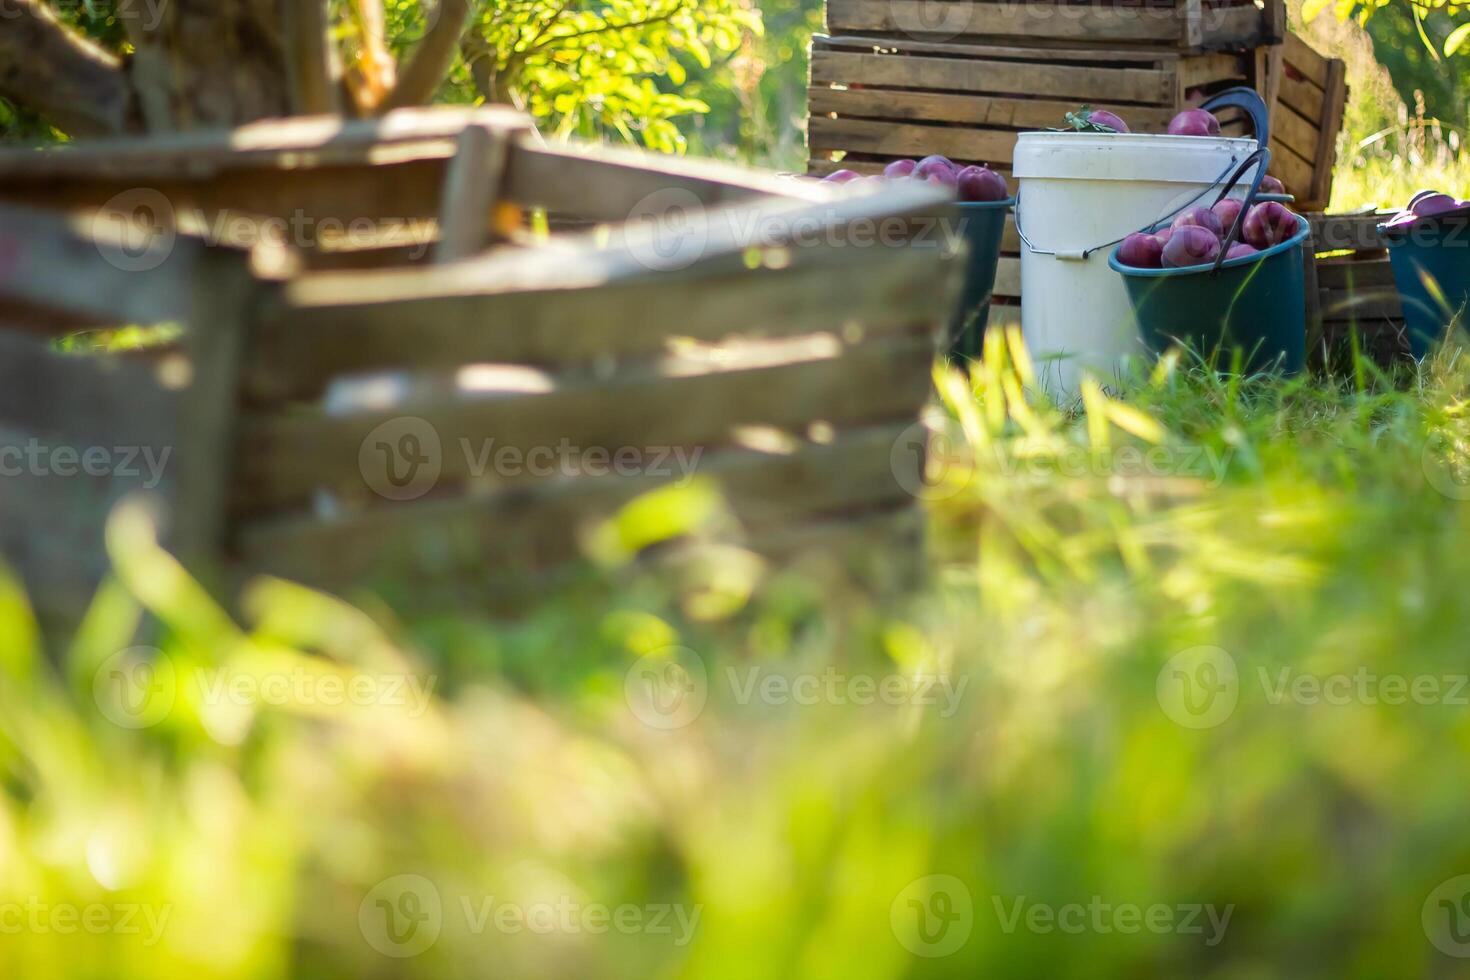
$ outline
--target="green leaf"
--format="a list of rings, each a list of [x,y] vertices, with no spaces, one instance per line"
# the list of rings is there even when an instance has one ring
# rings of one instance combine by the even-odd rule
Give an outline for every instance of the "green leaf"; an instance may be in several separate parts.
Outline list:
[[[1444,53],[1446,57],[1454,56],[1465,44],[1470,38],[1470,21],[1456,28],[1446,39],[1444,45]]]

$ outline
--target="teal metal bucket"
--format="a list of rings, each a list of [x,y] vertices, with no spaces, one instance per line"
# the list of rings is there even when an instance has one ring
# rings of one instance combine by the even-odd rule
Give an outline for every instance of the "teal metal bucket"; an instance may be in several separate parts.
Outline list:
[[[1425,219],[1401,229],[1378,228],[1387,243],[1396,286],[1403,303],[1406,327],[1415,359],[1423,359],[1470,302],[1470,215],[1458,214]]]
[[[964,202],[956,205],[962,235],[968,247],[968,256],[961,298],[951,323],[949,339],[949,355],[955,359],[979,359],[998,267],[1005,224],[1015,204],[1013,199],[995,202]]]
[[[1298,215],[1300,230],[1292,239],[1262,252],[1224,262],[1216,272],[1213,264],[1177,269],[1142,269],[1124,265],[1120,260],[1121,245],[1110,256],[1110,267],[1123,276],[1143,341],[1154,353],[1162,353],[1174,342],[1184,342],[1206,357],[1217,350],[1243,349],[1245,372],[1275,370],[1291,375],[1304,370],[1306,306],[1304,246],[1310,232],[1306,219]]]

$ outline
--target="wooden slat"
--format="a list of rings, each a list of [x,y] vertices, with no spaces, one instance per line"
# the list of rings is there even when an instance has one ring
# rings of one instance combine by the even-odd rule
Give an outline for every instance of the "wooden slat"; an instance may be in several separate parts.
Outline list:
[[[722,342],[738,338],[776,338],[820,331],[862,330],[870,335],[942,318],[941,257],[934,249],[848,249],[846,275],[827,265],[748,270],[713,277],[668,281],[652,278],[591,289],[538,290],[491,295],[441,295],[398,300],[367,297],[352,303],[349,288],[285,310],[259,324],[247,355],[246,388],[252,401],[312,396],[333,376],[379,369],[449,367],[467,363],[570,364],[661,354],[675,341]]]
[[[323,166],[379,164],[416,159],[448,159],[455,151],[454,137],[472,122],[507,132],[529,132],[531,123],[522,113],[503,107],[488,106],[475,108],[439,107],[392,112],[377,120],[344,120],[334,115],[260,121],[229,131],[209,131],[81,141],[40,152],[30,149],[0,149],[0,176],[11,178],[27,176],[79,176],[91,179],[103,177],[138,180],[198,179],[244,168],[290,172]]]
[[[1042,129],[1061,125],[1067,113],[1077,111],[1078,105],[1073,102],[867,88],[857,89],[836,89],[813,86],[809,94],[809,108],[813,117],[827,115],[954,123],[1019,130]],[[1129,120],[1142,131],[1164,130],[1174,114],[1173,110],[1133,107],[1128,110]]]
[[[1280,80],[1279,95],[1280,102],[1308,120],[1320,120],[1323,114],[1324,100],[1324,91],[1310,82],[1293,78],[1284,74]]]
[[[1247,77],[1248,69],[1242,56],[1233,54],[1211,54],[1183,58],[1180,63],[1180,81],[1185,89],[1203,86],[1224,81],[1237,80],[1244,81]]]
[[[755,173],[750,170],[709,161],[685,159],[593,146],[543,147],[522,140],[511,147],[507,161],[505,198],[521,204],[549,207],[561,213],[596,221],[623,222],[653,195],[688,194],[703,207],[714,207],[764,196],[802,200],[820,200],[824,195],[803,185]]]
[[[1313,214],[1308,216],[1319,253],[1346,250],[1378,250],[1386,248],[1386,241],[1378,231],[1378,226],[1393,218],[1392,214],[1334,215]]]
[[[1043,40],[1186,45],[1187,22],[1178,8],[1105,8],[1044,3],[934,3],[923,0],[827,0],[827,23],[831,31],[884,32],[916,37],[932,34],[945,37],[970,36],[1025,39],[1028,44]]]
[[[1316,178],[1311,195],[1311,204],[1326,207],[1330,200],[1337,155],[1337,140],[1344,122],[1347,94],[1345,62],[1339,59],[1331,59],[1328,63],[1323,112],[1320,126],[1321,134],[1314,162]]]
[[[251,418],[244,427],[239,505],[251,511],[302,502],[317,488],[338,485],[344,477],[359,475],[359,452],[366,438],[381,425],[404,416],[423,418],[437,431],[442,447],[442,480],[470,477],[474,462],[462,452],[461,438],[476,446],[493,437],[497,446],[517,447],[522,451],[569,442],[580,447],[723,445],[735,426],[801,427],[818,418],[838,426],[892,418],[919,406],[928,391],[927,365],[934,350],[932,337],[869,342],[849,349],[834,339],[758,345],[704,366],[703,373],[673,374],[690,368],[677,363],[655,372],[620,377],[607,382],[569,382],[542,393],[409,404],[337,418],[318,412]]]
[[[1289,192],[1300,196],[1299,203],[1306,204],[1316,176],[1310,163],[1272,137],[1273,155],[1270,171],[1281,180]]]
[[[867,154],[920,157],[932,153],[941,153],[958,161],[1009,164],[1013,161],[1017,137],[1016,132],[885,122],[845,118],[837,120],[814,115],[809,122],[809,144],[813,150],[838,149]]]
[[[669,463],[669,473],[546,479],[511,492],[386,508],[334,521],[295,519],[261,522],[245,528],[238,542],[242,558],[253,569],[319,582],[351,581],[386,572],[417,574],[460,567],[540,570],[578,557],[581,535],[635,497],[690,475],[675,472]],[[913,500],[903,486],[915,486],[923,460],[892,451],[911,421],[840,432],[829,444],[807,443],[786,454],[736,448],[688,459],[695,477],[716,483],[745,530],[754,533],[790,533],[789,528],[831,514]],[[897,474],[895,464],[909,468]]]
[[[1382,261],[1318,261],[1317,266],[1319,282],[1324,290],[1346,290],[1379,287],[1393,287],[1395,282],[1391,264],[1386,259]]]
[[[900,57],[813,49],[810,79],[814,85],[855,83],[966,92],[1072,98],[1097,102],[1166,104],[1172,101],[1173,79],[1166,71],[1127,68],[1115,69],[1055,64],[976,60],[914,56]]]
[[[1374,319],[1402,319],[1404,315],[1402,300],[1396,289],[1391,286],[1347,289],[1343,290],[1326,289],[1322,291],[1321,307],[1324,319],[1337,321],[1355,318],[1367,320]]]
[[[129,239],[119,221],[80,222],[41,211],[6,207],[0,209],[0,297],[72,313],[106,318],[115,323],[154,324],[182,320],[189,312],[189,284],[203,247],[194,241],[162,234]]]
[[[951,42],[908,38],[838,35],[815,35],[812,40],[813,50],[844,50],[860,53],[883,52],[900,55],[934,55],[967,59],[1018,62],[1022,63],[1039,61],[1049,64],[1068,64],[1172,71],[1184,55],[1172,50],[1090,46],[1070,48],[1064,47],[1035,48],[980,43],[973,40]]]
[[[1286,63],[1316,85],[1320,89],[1326,89],[1328,80],[1328,59],[1317,52],[1302,38],[1293,32],[1286,37],[1284,55]]]
[[[489,217],[494,213],[498,200],[508,151],[507,134],[488,127],[471,125],[459,136],[459,149],[447,173],[439,219],[440,237],[435,249],[434,260],[440,263],[453,262],[478,253],[489,244],[491,237]]]
[[[1271,120],[1273,144],[1279,143],[1289,148],[1304,160],[1315,161],[1321,139],[1321,132],[1315,121],[1308,121],[1291,109],[1283,106],[1279,108]]]
[[[111,357],[55,354],[42,342],[0,331],[0,425],[44,439],[58,439],[71,445],[100,446],[170,445],[174,438],[174,420],[179,406],[178,393],[162,385],[159,366]]]
[[[999,261],[993,295],[997,297],[1018,298],[1021,294],[1021,260],[1017,258],[1002,257]]]

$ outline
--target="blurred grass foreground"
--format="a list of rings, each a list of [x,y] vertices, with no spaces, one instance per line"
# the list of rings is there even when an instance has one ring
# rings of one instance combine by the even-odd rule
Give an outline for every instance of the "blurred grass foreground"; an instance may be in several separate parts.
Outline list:
[[[510,624],[457,618],[403,622],[274,580],[253,583],[235,623],[152,541],[146,520],[120,511],[109,532],[116,570],[69,649],[44,652],[15,582],[0,583],[0,976],[19,980],[276,978],[687,977],[1326,978],[1459,977],[1470,973],[1470,838],[1465,825],[1470,736],[1470,501],[1466,470],[1470,362],[1446,351],[1411,377],[1386,379],[1364,362],[1345,381],[1236,379],[1169,359],[1119,399],[1089,388],[1083,412],[1063,412],[1036,394],[1020,342],[994,336],[972,375],[942,374],[935,479],[924,490],[933,527],[932,586],[891,605],[798,571],[769,574],[738,554],[713,554],[702,566],[571,593]]]

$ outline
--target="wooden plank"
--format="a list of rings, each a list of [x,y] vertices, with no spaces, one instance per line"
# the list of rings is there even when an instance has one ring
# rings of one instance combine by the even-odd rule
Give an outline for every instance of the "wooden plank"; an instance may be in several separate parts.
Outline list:
[[[1165,71],[1128,68],[1115,69],[1056,64],[976,60],[915,56],[901,57],[816,49],[812,52],[811,77],[813,85],[858,83],[873,86],[885,85],[992,94],[1022,94],[1040,97],[1060,97],[1099,102],[1139,103],[1159,105],[1171,103],[1174,77]]]
[[[1307,120],[1289,108],[1277,112],[1272,119],[1272,129],[1273,143],[1278,142],[1290,149],[1305,161],[1316,161],[1321,140],[1321,131],[1315,123]]]
[[[1181,60],[1180,67],[1180,81],[1185,89],[1208,85],[1225,81],[1246,80],[1248,71],[1242,56],[1234,54],[1208,54],[1188,57]]]
[[[171,374],[169,368],[119,358],[56,354],[43,342],[0,330],[0,425],[31,437],[60,440],[69,445],[116,447],[172,444],[174,418],[178,411],[178,393],[166,387],[159,378]]]
[[[439,220],[440,235],[433,259],[439,263],[454,262],[482,251],[490,242],[492,216],[499,198],[500,185],[504,175],[508,150],[506,135],[488,127],[471,125],[460,135],[458,151],[448,170]]]
[[[1323,289],[1334,290],[1346,290],[1393,287],[1395,282],[1392,267],[1388,260],[1364,262],[1346,261],[1319,261],[1315,263],[1320,284]]]
[[[1021,259],[1002,256],[998,263],[996,280],[992,295],[997,297],[1019,298],[1021,294]]]
[[[244,427],[238,506],[252,512],[304,502],[316,488],[338,488],[346,478],[365,491],[359,453],[374,430],[408,416],[422,419],[437,436],[442,448],[440,481],[472,477],[477,460],[461,450],[465,439],[475,448],[493,437],[496,446],[530,450],[569,443],[582,448],[709,446],[728,444],[736,426],[804,427],[817,418],[837,426],[895,418],[917,409],[929,391],[928,365],[935,349],[932,335],[846,346],[833,337],[747,346],[715,358],[672,360],[650,371],[626,374],[607,381],[551,381],[549,389],[532,395],[482,390],[475,397],[402,404],[336,418],[319,411],[249,418]]]
[[[1337,154],[1337,140],[1344,122],[1347,94],[1345,61],[1333,59],[1328,62],[1323,111],[1321,118],[1319,143],[1314,161],[1316,178],[1311,195],[1311,203],[1325,207],[1330,201]]]
[[[1308,81],[1292,78],[1289,73],[1284,73],[1280,80],[1278,97],[1281,103],[1293,110],[1307,120],[1312,121],[1319,120],[1323,117],[1324,91]]]
[[[1289,192],[1299,196],[1299,204],[1306,204],[1305,200],[1310,194],[1315,175],[1311,163],[1298,155],[1273,136],[1272,141],[1273,156],[1270,168],[1271,172],[1281,180]]]
[[[877,121],[847,118],[835,119],[814,115],[809,122],[809,144],[813,151],[836,149],[859,153],[901,157],[921,157],[931,153],[940,153],[962,162],[1012,164],[1018,135],[1014,132]]]
[[[1404,315],[1402,299],[1394,287],[1371,287],[1346,290],[1323,289],[1321,307],[1324,319],[1336,321],[1355,318],[1367,320],[1378,319],[1402,319]]]
[[[765,196],[801,200],[822,200],[826,193],[801,184],[720,163],[582,145],[553,147],[535,146],[524,140],[511,145],[507,161],[505,199],[527,206],[549,206],[561,213],[596,221],[623,222],[655,193],[665,198],[687,195],[704,207],[715,207]]]
[[[993,304],[990,309],[988,327],[993,328],[1020,327],[1022,323],[1021,317],[1022,313],[1022,307],[1018,305]]]
[[[113,323],[154,324],[185,319],[189,311],[189,283],[203,250],[200,244],[162,231],[136,230],[121,213],[116,220],[76,221],[49,213],[27,209],[0,207],[0,296],[46,308],[107,319]]]
[[[809,91],[809,110],[813,117],[835,114],[839,116],[954,123],[1019,130],[1036,130],[1061,125],[1067,113],[1077,111],[1076,102],[868,88],[856,89],[836,89],[818,86]],[[1129,120],[1142,131],[1164,130],[1174,115],[1174,110],[1133,107],[1128,110]]]
[[[1378,226],[1393,218],[1393,213],[1378,214],[1334,215],[1312,214],[1308,216],[1319,253],[1347,250],[1383,250],[1387,247],[1385,239],[1378,231]]]
[[[29,148],[0,149],[0,176],[11,178],[30,176],[81,176],[93,179],[104,177],[134,180],[202,179],[229,171],[253,169],[289,172],[332,165],[373,165],[417,159],[448,160],[454,153],[456,136],[471,122],[508,132],[528,133],[531,128],[528,118],[509,107],[485,106],[475,108],[437,107],[396,111],[372,120],[344,120],[337,116],[311,116],[254,123],[235,129],[81,141],[38,152]]]
[[[591,289],[534,290],[493,295],[436,295],[400,299],[354,298],[348,283],[334,294],[318,294],[260,322],[252,337],[245,372],[247,393],[252,402],[307,397],[320,392],[331,377],[380,369],[450,367],[471,363],[580,364],[665,353],[672,344],[786,337],[821,331],[862,331],[868,336],[943,318],[940,255],[936,250],[872,248],[842,256],[847,274],[826,265],[747,269],[723,275],[672,281],[652,278]]]
[[[1328,86],[1328,59],[1317,52],[1301,36],[1291,32],[1286,38],[1284,56],[1286,64],[1324,91]]]
[[[1008,38],[1025,39],[1029,44],[1041,39],[1109,43],[1136,43],[1187,46],[1186,21],[1176,8],[1106,8],[1044,3],[934,3],[923,0],[827,0],[827,23],[831,31],[882,32],[918,38],[929,35],[952,38],[964,35],[991,39]]]
[[[716,483],[742,527],[750,533],[790,533],[791,526],[850,510],[913,501],[903,486],[916,486],[922,459],[892,452],[911,422],[841,431],[827,444],[805,442],[781,452],[736,448],[685,459],[693,473],[679,472],[670,464],[666,472],[550,478],[514,491],[383,508],[333,521],[294,519],[257,522],[243,529],[238,543],[242,559],[253,569],[314,582],[351,582],[387,572],[415,574],[486,568],[541,570],[579,557],[581,536],[635,497],[691,476]],[[912,471],[895,472],[895,460]]]
[[[833,51],[842,50],[868,54],[885,53],[902,56],[919,55],[936,55],[973,60],[983,60],[1120,67],[1173,71],[1183,55],[1172,50],[1090,46],[1073,48],[1059,47],[1038,48],[978,43],[972,40],[949,42],[908,38],[839,35],[832,36],[815,35],[812,40],[813,50]]]

